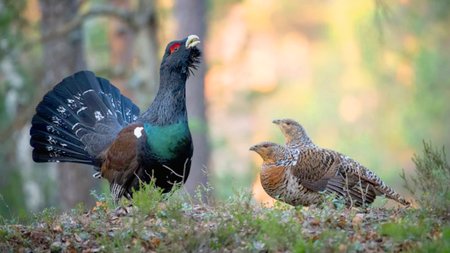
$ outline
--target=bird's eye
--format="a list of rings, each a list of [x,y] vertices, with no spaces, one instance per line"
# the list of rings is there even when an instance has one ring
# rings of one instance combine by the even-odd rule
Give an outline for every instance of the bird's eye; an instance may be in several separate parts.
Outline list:
[[[179,43],[173,43],[175,44],[171,45],[169,49],[170,53],[171,54],[178,50],[179,49],[181,44]]]

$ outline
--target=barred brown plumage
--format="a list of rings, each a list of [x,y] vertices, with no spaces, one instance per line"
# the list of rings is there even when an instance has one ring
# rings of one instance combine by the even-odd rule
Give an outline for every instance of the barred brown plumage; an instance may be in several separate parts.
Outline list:
[[[374,173],[353,159],[338,152],[331,150],[322,148],[314,144],[307,134],[302,125],[291,119],[273,120],[273,122],[279,126],[286,139],[286,147],[295,159],[291,168],[293,174],[301,183],[305,187],[314,191],[322,191],[333,192],[345,198],[348,205],[352,205],[361,206],[370,204],[375,200],[376,196],[383,195],[404,205],[410,205],[410,203],[386,184]]]
[[[317,204],[323,201],[323,195],[318,192],[310,190],[302,185],[298,179],[289,168],[293,165],[292,163],[294,160],[289,151],[284,147],[275,143],[269,142],[263,142],[253,146],[249,149],[256,152],[263,158],[263,162],[260,175],[261,183],[265,191],[273,198],[295,206],[299,205],[308,206],[313,204]]]

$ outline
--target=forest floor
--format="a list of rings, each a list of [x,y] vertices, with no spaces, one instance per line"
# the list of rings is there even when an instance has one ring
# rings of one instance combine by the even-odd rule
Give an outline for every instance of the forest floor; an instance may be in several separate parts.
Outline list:
[[[250,192],[238,193],[226,201],[218,202],[208,199],[201,203],[193,203],[191,198],[181,190],[164,195],[152,187],[146,187],[133,195],[133,207],[117,209],[112,205],[111,201],[100,198],[95,208],[88,210],[82,207],[67,213],[59,214],[55,209],[48,209],[36,215],[28,225],[20,225],[10,221],[3,221],[0,227],[0,252],[155,252],[401,252],[450,252],[450,221],[446,218],[433,215],[422,209],[408,208],[373,208],[361,209],[338,207],[330,201],[319,207],[292,207],[278,202],[272,208],[253,202]],[[121,203],[126,206],[130,203]]]
[[[325,203],[315,207],[293,207],[277,201],[274,206],[266,206],[254,201],[250,191],[237,191],[227,200],[218,200],[207,196],[214,196],[212,187],[202,187],[196,197],[191,197],[182,189],[174,189],[171,193],[164,194],[152,184],[142,186],[140,190],[134,193],[132,200],[122,200],[117,207],[108,196],[93,194],[99,200],[94,208],[88,209],[81,206],[69,212],[61,213],[54,209],[47,209],[37,214],[26,222],[21,222],[0,217],[0,252],[217,252],[450,252],[450,164],[447,159],[445,149],[436,149],[424,141],[424,150],[422,155],[414,155],[413,160],[416,166],[415,176],[408,177],[403,173],[402,177],[405,187],[413,197],[417,207],[403,208],[382,208],[378,207],[358,208],[348,208],[331,196],[326,199]]]

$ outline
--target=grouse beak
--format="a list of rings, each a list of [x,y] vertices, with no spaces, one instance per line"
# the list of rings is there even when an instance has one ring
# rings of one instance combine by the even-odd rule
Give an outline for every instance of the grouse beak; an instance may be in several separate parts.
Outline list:
[[[254,145],[249,148],[250,151],[255,151],[255,153],[257,149],[257,145]]]
[[[200,39],[199,38],[197,35],[189,35],[187,38],[185,46],[188,49],[194,47],[200,43]]]
[[[271,122],[277,125],[278,125],[282,122],[281,121],[280,119],[275,119],[277,120],[274,120]]]

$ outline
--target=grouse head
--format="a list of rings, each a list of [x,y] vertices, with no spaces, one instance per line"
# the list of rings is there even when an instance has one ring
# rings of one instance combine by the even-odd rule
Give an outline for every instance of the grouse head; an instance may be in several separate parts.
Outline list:
[[[197,67],[200,62],[201,53],[197,46],[200,42],[199,36],[195,35],[189,35],[188,37],[182,40],[173,41],[168,44],[165,51],[161,65],[161,71],[176,72],[184,74],[188,77],[194,69],[197,69]]]
[[[278,120],[273,120],[273,123],[279,126],[286,140],[286,144],[289,146],[309,145],[313,144],[302,125],[294,120],[290,119],[276,119]]]
[[[274,163],[280,160],[285,158],[286,156],[285,148],[282,146],[278,144],[270,142],[261,142],[261,143],[254,145],[250,147],[250,150],[255,152],[259,154],[265,163]]]

